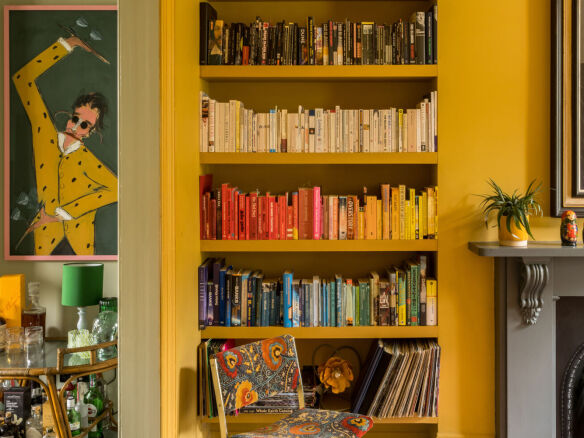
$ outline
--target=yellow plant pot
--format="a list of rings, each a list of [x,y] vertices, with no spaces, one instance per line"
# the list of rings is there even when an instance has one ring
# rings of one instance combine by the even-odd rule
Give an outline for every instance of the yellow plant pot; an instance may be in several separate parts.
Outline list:
[[[514,220],[511,220],[511,233],[507,228],[507,216],[502,216],[499,222],[499,243],[501,246],[522,247],[527,246],[528,234],[522,225],[519,229],[516,225]],[[529,217],[526,218],[529,220]]]

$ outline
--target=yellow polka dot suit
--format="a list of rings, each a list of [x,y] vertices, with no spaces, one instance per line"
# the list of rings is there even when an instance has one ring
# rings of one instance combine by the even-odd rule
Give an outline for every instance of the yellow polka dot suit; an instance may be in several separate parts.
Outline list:
[[[78,255],[94,255],[95,214],[98,208],[117,202],[117,177],[79,141],[72,144],[64,151],[63,144],[66,135],[57,131],[35,82],[38,77],[70,53],[71,49],[65,41],[60,39],[14,74],[12,79],[31,123],[34,154],[34,163],[39,204],[44,205],[46,214],[61,217],[62,221],[48,223],[34,230],[35,255],[50,255],[56,246],[66,237],[74,251]],[[33,223],[41,218],[38,214]]]

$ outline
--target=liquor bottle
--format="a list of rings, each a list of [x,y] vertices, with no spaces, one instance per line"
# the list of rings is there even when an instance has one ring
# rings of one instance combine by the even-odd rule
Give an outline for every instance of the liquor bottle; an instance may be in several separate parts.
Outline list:
[[[72,436],[77,436],[81,434],[80,419],[80,414],[75,409],[75,400],[71,395],[67,399],[67,413],[68,421]]]
[[[41,405],[37,405],[32,408],[32,415],[26,422],[25,428],[26,434],[26,438],[42,438],[42,432],[43,428],[42,426],[41,409]]]
[[[40,283],[36,282],[30,282],[28,285],[28,289],[26,305],[22,312],[21,322],[23,327],[36,326],[43,326],[43,336],[46,336],[46,308],[40,305]]]
[[[94,321],[92,329],[92,334],[96,343],[101,343],[111,341],[117,338],[118,327],[117,298],[113,297],[106,297],[101,299],[99,303],[100,307],[100,312]],[[104,361],[116,357],[117,353],[116,347],[113,346],[97,350],[97,356],[100,361]]]
[[[88,408],[88,422],[91,423],[104,411],[104,405],[103,396],[97,385],[97,380],[95,374],[90,374],[90,388],[85,397],[85,402]],[[93,426],[88,434],[88,438],[103,438],[102,424],[100,421],[98,424]]]

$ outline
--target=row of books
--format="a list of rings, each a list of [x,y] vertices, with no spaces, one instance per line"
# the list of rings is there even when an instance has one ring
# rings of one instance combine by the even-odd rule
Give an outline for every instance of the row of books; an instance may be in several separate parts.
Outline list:
[[[381,197],[369,194],[365,186],[361,195],[322,195],[320,187],[302,187],[294,192],[275,195],[268,192],[263,196],[259,191],[245,193],[225,182],[220,188],[212,189],[210,174],[200,177],[200,214],[201,228],[200,239],[205,240],[411,240],[436,239],[438,232],[437,207],[438,187],[429,187],[419,190],[401,185],[380,184]]]
[[[410,340],[379,341],[371,351],[366,362],[367,366],[366,370],[361,373],[355,386],[356,390],[353,397],[352,412],[380,418],[403,417],[438,417],[438,400],[441,347],[433,340],[416,339]]]
[[[280,326],[287,327],[330,327],[353,326],[404,326],[437,325],[437,280],[428,277],[428,259],[426,255],[420,255],[404,262],[402,266],[391,266],[386,271],[386,276],[382,277],[375,271],[370,272],[367,278],[351,279],[338,274],[331,278],[314,275],[308,278],[295,278],[293,271],[287,270],[278,278],[265,277],[261,270],[241,269],[226,264],[224,258],[208,258],[198,268],[199,325],[202,330],[205,326],[250,327]]]
[[[218,415],[216,396],[211,375],[210,360],[214,354],[235,347],[234,339],[209,339],[199,343],[197,356],[198,362],[198,415],[212,418]],[[297,393],[281,393],[267,398],[233,412],[230,414],[252,413],[281,414],[290,413],[299,409]],[[301,374],[303,384],[305,407],[310,408],[318,407],[320,396],[315,383],[314,374],[311,367],[302,367]]]
[[[339,105],[332,109],[321,108],[309,109],[299,106],[296,112],[275,108],[266,113],[257,113],[250,109],[246,109],[242,101],[219,102],[200,91],[200,152],[264,152],[319,153],[381,152],[436,152],[438,140],[437,127],[437,92],[433,91],[412,109],[393,108],[385,109],[341,109]]]
[[[382,24],[371,21],[336,21],[331,19],[322,23],[316,23],[313,17],[309,16],[305,24],[283,21],[273,24],[257,17],[255,22],[249,24],[241,23],[226,23],[217,17],[217,12],[207,2],[201,8],[201,64],[222,65],[376,65],[399,64],[437,64],[437,10],[435,5],[427,11],[419,11],[412,13],[409,19],[400,20],[392,24]]]

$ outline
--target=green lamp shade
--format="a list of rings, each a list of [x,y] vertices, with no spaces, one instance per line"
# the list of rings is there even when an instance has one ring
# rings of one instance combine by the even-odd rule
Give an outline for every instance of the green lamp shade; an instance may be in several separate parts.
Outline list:
[[[97,305],[102,297],[103,289],[103,279],[104,265],[96,263],[72,263],[63,265],[62,290],[62,306],[74,306],[79,307]]]

